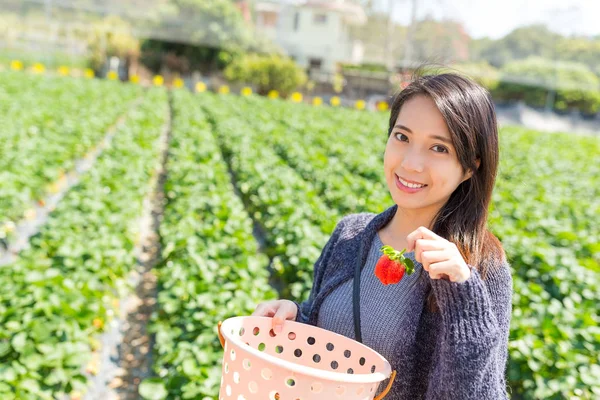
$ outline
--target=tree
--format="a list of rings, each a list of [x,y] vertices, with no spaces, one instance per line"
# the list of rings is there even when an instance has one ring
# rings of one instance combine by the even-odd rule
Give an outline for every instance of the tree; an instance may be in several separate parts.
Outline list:
[[[196,68],[206,72],[223,69],[232,61],[245,52],[278,53],[279,49],[269,41],[257,35],[252,26],[247,24],[239,10],[231,0],[171,0],[160,7],[158,20],[150,29],[155,39],[146,41],[142,47],[144,54],[142,60],[151,70],[157,72],[166,60],[173,71],[184,73]],[[164,36],[164,40],[156,39]]]
[[[525,59],[533,55],[544,58],[551,59],[555,58],[555,45],[561,36],[551,31],[544,25],[537,24],[518,28],[513,31],[501,39],[494,41],[480,42],[477,44],[488,44],[479,50],[480,57],[486,60],[492,65],[496,67],[501,67],[508,62],[515,60],[520,60]]]
[[[417,62],[428,61],[443,63],[460,62],[468,60],[469,56],[469,44],[471,40],[461,23],[449,20],[437,21],[430,17],[417,22],[414,28],[412,48],[412,59]]]

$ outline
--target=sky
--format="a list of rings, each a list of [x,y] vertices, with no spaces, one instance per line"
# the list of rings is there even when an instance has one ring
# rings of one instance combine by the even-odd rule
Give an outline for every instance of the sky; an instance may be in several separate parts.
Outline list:
[[[545,23],[550,29],[565,35],[577,34],[588,35],[600,35],[600,0],[393,0],[393,11],[394,20],[404,25],[409,24],[411,13],[411,6],[413,1],[417,2],[417,17],[421,18],[429,14],[437,19],[448,18],[461,21],[472,38],[489,37],[495,39],[502,37],[517,27],[537,23]],[[376,8],[383,11],[387,10],[389,0],[375,0]]]

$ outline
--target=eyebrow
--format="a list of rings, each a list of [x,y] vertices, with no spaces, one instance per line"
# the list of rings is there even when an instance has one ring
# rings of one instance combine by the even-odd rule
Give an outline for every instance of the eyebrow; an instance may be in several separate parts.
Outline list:
[[[437,135],[430,135],[431,138],[437,139],[443,142],[448,144],[452,144],[451,140],[443,136]],[[400,124],[396,124],[394,127],[394,128],[398,128],[406,131],[412,134],[413,134],[413,131],[409,128],[405,126]]]

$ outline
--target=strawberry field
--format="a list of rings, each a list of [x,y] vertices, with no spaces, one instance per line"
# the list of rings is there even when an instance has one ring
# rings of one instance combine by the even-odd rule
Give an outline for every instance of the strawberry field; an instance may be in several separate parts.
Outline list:
[[[0,266],[0,399],[78,399],[99,392],[97,381],[118,392],[114,377],[104,379],[105,365],[101,353],[111,345],[106,338],[123,317],[122,306],[137,288],[130,278],[144,262],[145,250],[156,248],[150,271],[155,283],[151,312],[143,324],[151,337],[144,352],[136,353],[148,370],[131,381],[145,399],[217,399],[220,379],[222,350],[216,333],[217,322],[236,315],[250,315],[257,303],[271,298],[306,299],[312,285],[312,267],[338,220],[349,213],[382,211],[393,204],[382,174],[388,114],[292,103],[253,96],[221,95],[142,87],[117,82],[31,75],[19,72],[0,72],[0,250],[9,255]],[[594,399],[600,397],[600,322],[597,310],[600,297],[600,142],[599,137],[543,133],[515,127],[501,128],[501,162],[489,226],[504,244],[514,276],[513,316],[509,344],[508,380],[513,399]],[[62,196],[21,250],[12,250],[28,220],[58,191]],[[71,185],[61,184],[94,149],[100,153]],[[157,237],[147,245],[148,229]],[[155,225],[143,222],[154,217]]]

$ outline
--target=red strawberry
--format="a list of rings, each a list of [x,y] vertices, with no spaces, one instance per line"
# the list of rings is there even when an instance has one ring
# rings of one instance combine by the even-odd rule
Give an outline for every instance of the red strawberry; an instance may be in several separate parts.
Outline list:
[[[411,259],[404,257],[403,253],[407,250],[397,251],[390,246],[385,245],[380,249],[384,253],[377,262],[375,269],[375,274],[380,281],[385,285],[399,283],[405,274],[411,275],[414,271],[414,265]]]

